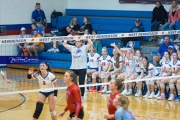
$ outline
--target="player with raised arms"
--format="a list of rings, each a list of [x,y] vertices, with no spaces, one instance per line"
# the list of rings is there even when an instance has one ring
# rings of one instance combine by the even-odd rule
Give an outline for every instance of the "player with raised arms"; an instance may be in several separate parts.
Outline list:
[[[113,43],[110,45],[114,47],[121,56],[123,56],[124,64],[125,68],[125,72],[124,72],[117,76],[118,79],[121,79],[128,80],[129,77],[133,75],[134,70],[135,66],[134,57],[133,59],[134,52],[133,43],[131,42],[129,42],[129,46],[131,47],[131,50],[127,50],[127,51],[128,52],[124,53]],[[125,87],[122,93],[120,93],[125,95],[131,93],[132,93],[132,88],[129,87],[129,92],[128,89],[128,83],[123,84],[125,85]]]
[[[53,90],[54,87],[57,87],[57,80],[51,69],[51,68],[48,63],[44,62],[41,62],[39,68],[40,69],[36,72],[34,72],[34,68],[30,67],[28,73],[27,78],[31,80],[33,80],[38,79],[39,83],[40,89],[44,89],[40,91],[38,95],[38,99],[36,105],[35,111],[33,116],[33,120],[37,120],[39,117],[43,109],[44,104],[46,99],[48,98],[49,106],[50,111],[52,120],[57,120],[55,108],[55,102],[57,98],[57,96],[58,90]]]
[[[3,71],[1,70],[0,69],[0,74],[5,81],[10,84],[11,84],[11,81],[7,79]]]
[[[66,97],[67,105],[63,112],[62,112],[58,115],[63,116],[69,109],[70,113],[70,114],[68,118],[66,119],[69,120],[82,120],[84,116],[84,114],[81,98],[81,92],[79,87],[78,86],[77,80],[77,76],[73,71],[69,70],[64,74],[64,83],[67,84]]]
[[[140,50],[136,50],[135,55],[136,56],[133,56],[135,60],[135,73],[131,76],[127,79],[129,80],[135,80],[139,75],[140,77],[141,72],[142,58],[143,54]],[[132,88],[132,82],[129,82],[128,84],[129,88]],[[131,89],[126,95],[131,95],[132,93]]]

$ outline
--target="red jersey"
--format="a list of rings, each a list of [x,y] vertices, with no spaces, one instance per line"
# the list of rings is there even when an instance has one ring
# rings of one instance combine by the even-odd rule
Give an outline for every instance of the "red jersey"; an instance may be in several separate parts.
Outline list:
[[[110,95],[110,96],[107,107],[108,107],[108,111],[110,115],[115,114],[116,110],[116,109],[113,104],[113,101],[117,94],[121,94],[120,93],[119,91],[115,93]],[[108,120],[115,120],[115,118],[111,119]]]
[[[66,93],[67,107],[66,106],[65,111],[69,110],[71,114],[72,113],[75,112],[75,115],[78,116],[79,114],[80,109],[83,109],[82,102],[81,103],[81,98],[80,91],[77,85],[76,84],[72,84],[71,86],[67,88]]]

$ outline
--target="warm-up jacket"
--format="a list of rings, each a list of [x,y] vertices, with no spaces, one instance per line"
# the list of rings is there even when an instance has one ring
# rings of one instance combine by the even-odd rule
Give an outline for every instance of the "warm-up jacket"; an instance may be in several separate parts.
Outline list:
[[[172,8],[169,9],[168,23],[170,23],[175,22],[180,20],[180,9],[178,8],[177,7],[174,17],[172,14]]]
[[[155,21],[159,21],[157,22],[161,21],[161,24],[165,24],[165,19],[169,19],[167,17],[167,12],[162,4],[159,8],[155,7],[153,10],[152,14],[152,18],[151,22],[153,23]]]

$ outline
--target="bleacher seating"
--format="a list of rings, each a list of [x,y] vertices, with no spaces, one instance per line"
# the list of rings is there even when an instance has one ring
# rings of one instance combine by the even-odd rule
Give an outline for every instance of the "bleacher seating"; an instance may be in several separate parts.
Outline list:
[[[59,16],[58,19],[56,28],[52,28],[54,29],[58,29],[68,25],[71,20],[73,17],[77,17],[78,20],[80,25],[83,23],[83,17],[87,15],[90,19],[92,26],[94,30],[97,30],[98,34],[120,33],[124,33],[129,32],[131,28],[135,25],[135,20],[136,18],[140,18],[142,22],[143,28],[144,26],[145,31],[150,31],[151,27],[151,21],[150,19],[152,15],[152,11],[138,11],[108,10],[98,10],[78,9],[66,9],[66,15],[64,16]],[[45,46],[45,51],[40,54],[40,59],[46,61],[50,63],[52,67],[56,68],[67,69],[70,67],[71,61],[71,57],[68,50],[61,45],[59,45],[60,51],[60,53],[50,53],[46,52],[47,50],[51,48],[51,47],[50,43],[46,43]],[[109,55],[112,55],[112,51],[113,49],[110,45],[110,43],[115,42],[116,44],[120,43],[120,39],[119,38],[117,39],[108,39],[110,40],[104,39],[100,40],[102,45],[102,46],[106,46],[108,51]],[[140,47],[140,41],[136,41],[135,44],[134,48],[139,49]],[[148,37],[144,37],[144,40],[148,40],[150,38]],[[56,19],[52,19],[52,23],[56,22]]]
[[[152,12],[150,11],[132,11],[128,10],[130,11],[122,10],[94,10],[90,9],[92,10],[84,9],[66,9],[66,15],[71,16],[96,16],[100,17],[98,16],[107,17],[131,17],[146,18],[151,18],[152,16]]]

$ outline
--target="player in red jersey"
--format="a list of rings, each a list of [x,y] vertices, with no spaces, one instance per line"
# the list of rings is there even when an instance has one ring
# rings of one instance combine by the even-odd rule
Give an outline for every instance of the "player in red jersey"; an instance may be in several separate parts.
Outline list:
[[[69,120],[82,120],[84,116],[84,114],[81,98],[81,93],[77,83],[77,77],[75,73],[72,71],[70,70],[66,72],[64,76],[64,81],[68,86],[67,90],[66,91],[66,95],[67,105],[63,112],[60,113],[60,116],[63,116],[68,109],[70,112],[70,114],[68,118],[66,119]]]
[[[122,87],[122,83],[121,80],[117,79],[112,79],[109,84],[109,90],[113,92],[112,93],[110,96],[107,107],[108,107],[108,114],[106,114],[105,113],[104,118],[110,120],[115,120],[115,116],[114,115],[116,111],[116,109],[113,104],[113,101],[117,94],[120,94],[120,91]]]

